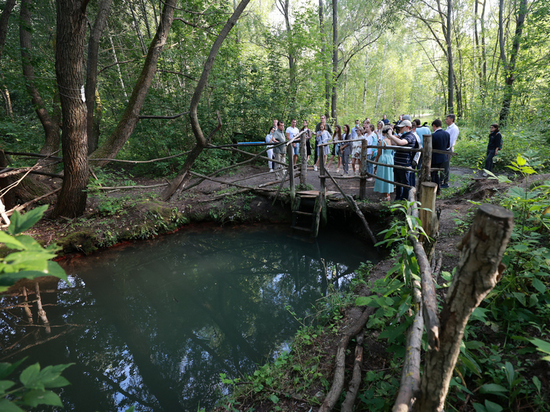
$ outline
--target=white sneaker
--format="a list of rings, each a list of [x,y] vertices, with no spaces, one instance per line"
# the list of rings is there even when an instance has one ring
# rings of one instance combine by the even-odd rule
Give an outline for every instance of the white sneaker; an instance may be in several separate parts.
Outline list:
[[[317,171],[317,166],[314,165],[313,170],[316,171]]]
[[[274,172],[274,169],[270,169],[270,172]]]

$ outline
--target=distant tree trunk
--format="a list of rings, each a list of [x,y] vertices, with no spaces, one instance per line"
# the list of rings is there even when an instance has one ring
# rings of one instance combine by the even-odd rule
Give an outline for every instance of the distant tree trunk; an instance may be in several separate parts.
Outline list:
[[[131,0],[128,3],[131,13],[133,21],[134,28],[136,32],[136,34],[139,40],[143,54],[146,54],[147,51],[139,25],[139,21],[137,19],[135,11]]]
[[[41,151],[42,154],[50,154],[59,149],[60,138],[59,127],[59,120],[56,116],[50,117],[45,104],[35,84],[35,76],[31,53],[31,35],[27,28],[31,27],[31,17],[29,9],[32,0],[23,0],[21,4],[20,13],[20,41],[22,62],[23,74],[25,78],[26,87],[37,115],[44,129],[45,135],[45,142]],[[59,112],[54,109],[54,114]]]
[[[5,45],[8,29],[9,22],[9,18],[17,0],[7,0],[4,6],[4,8],[0,17],[0,60],[3,53],[3,49]],[[13,112],[11,102],[10,94],[8,89],[4,84],[4,75],[0,66],[0,81],[2,81],[0,92],[5,103],[6,116],[13,118]]]
[[[448,104],[447,102],[448,109],[448,113],[454,113],[454,95],[453,91],[454,81],[454,69],[453,64],[452,43],[452,39],[451,35],[452,33],[451,24],[452,4],[452,0],[447,0],[446,30],[445,34],[447,49],[448,76],[447,82],[448,96]]]
[[[321,41],[321,56],[322,66],[325,76],[325,115],[329,117],[330,103],[330,78],[329,71],[326,66],[327,64],[325,61],[326,54],[324,30],[324,5],[323,0],[319,0],[319,20],[320,28],[319,26]]]
[[[147,14],[147,9],[145,5],[144,0],[140,0],[140,3],[143,19],[146,26],[147,33],[148,39],[151,39],[152,37],[149,22]]]
[[[290,23],[290,0],[278,0],[278,6],[284,18],[287,35],[289,70],[289,78],[290,108],[290,112],[293,117],[296,113],[296,95],[297,91],[296,80],[296,71],[297,73],[296,62],[295,49],[291,24]]]
[[[108,28],[108,35],[114,60],[114,62],[116,65],[117,70],[119,78],[121,85],[122,92],[124,96],[126,103],[129,103],[128,95],[127,94],[125,85],[120,66],[120,64],[116,64],[119,60],[116,51],[115,47],[110,30]]]
[[[486,68],[487,70],[486,57],[485,32],[485,21],[484,23],[485,16],[486,0],[483,0],[483,5],[481,14],[478,18],[478,1],[475,2],[475,22],[474,26],[475,36],[475,45],[477,60],[477,70],[479,81],[480,95],[482,104],[485,100],[487,89]],[[480,39],[480,35],[477,25],[478,19],[480,23],[481,35],[481,42]]]
[[[193,94],[190,105],[190,119],[193,132],[196,139],[196,145],[186,159],[181,171],[161,195],[164,201],[171,199],[173,195],[184,187],[191,178],[191,168],[194,162],[208,143],[202,131],[198,118],[198,105],[203,91],[206,86],[209,75],[220,47],[232,28],[236,23],[250,0],[242,0],[239,4],[232,15],[228,20],[213,44],[208,58],[205,64],[200,78]]]
[[[93,158],[114,158],[133,132],[139,119],[139,114],[142,107],[156,71],[157,63],[172,24],[176,0],[165,0],[161,20],[156,33],[150,45],[142,71],[134,87],[132,95],[128,104],[116,128],[103,145],[94,152],[91,156]],[[102,165],[109,163],[105,160],[99,164]]]
[[[505,81],[504,95],[501,109],[499,117],[499,122],[501,126],[507,123],[509,116],[511,103],[513,96],[513,86],[515,79],[515,73],[517,60],[522,39],[523,29],[528,11],[527,0],[520,0],[519,6],[516,18],[516,26],[510,53],[510,59],[508,60],[505,51],[503,17],[504,1],[500,0],[499,17],[499,33],[500,55],[504,69]]]
[[[112,0],[102,0],[99,5],[98,13],[89,37],[88,46],[88,53],[85,91],[87,111],[87,126],[88,148],[88,154],[94,153],[98,146],[99,134],[97,133],[98,129],[94,128],[94,119],[95,113],[94,108],[96,101],[96,96],[99,97],[98,93],[96,89],[97,85],[97,69],[100,39],[106,24],[112,2]]]
[[[337,10],[338,4],[338,0],[332,0],[333,23],[332,24],[333,29],[332,50],[332,82],[331,105],[331,116],[337,123],[337,96],[336,79],[338,71],[338,15]]]
[[[9,18],[17,0],[6,0],[4,7],[0,16],[0,58],[2,55],[6,40],[8,28]]]
[[[52,215],[55,216],[76,217],[82,215],[85,209],[87,197],[85,189],[88,182],[87,140],[86,131],[86,106],[82,98],[83,89],[83,59],[86,34],[86,8],[89,0],[56,0],[57,12],[56,61],[56,77],[60,93],[63,123],[62,144],[64,164],[64,176],[62,188]]]

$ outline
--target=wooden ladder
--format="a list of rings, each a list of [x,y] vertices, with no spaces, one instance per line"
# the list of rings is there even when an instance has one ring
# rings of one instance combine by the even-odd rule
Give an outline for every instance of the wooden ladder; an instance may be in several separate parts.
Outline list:
[[[292,209],[293,215],[291,229],[308,233],[309,233],[311,237],[317,237],[321,218],[321,213],[323,209],[324,197],[321,191],[305,191],[297,193]]]

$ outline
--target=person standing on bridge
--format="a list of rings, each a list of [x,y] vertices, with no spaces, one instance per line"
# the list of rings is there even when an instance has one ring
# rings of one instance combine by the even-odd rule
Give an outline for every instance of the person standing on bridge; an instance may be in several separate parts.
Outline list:
[[[325,115],[321,115],[320,119],[320,123],[316,124],[315,133],[317,137],[320,130],[320,125],[324,125],[325,130],[331,135],[333,134],[332,129],[330,125],[326,123],[326,117]],[[314,163],[315,165],[318,163],[318,159],[319,151],[317,147],[319,143],[317,139],[316,137],[316,139],[314,148],[315,150],[314,159]],[[315,166],[314,167],[315,170]]]
[[[297,121],[296,119],[292,119],[291,124],[286,130],[286,137],[287,141],[289,141],[293,140],[295,136],[299,135],[299,129],[296,127]],[[298,163],[297,162],[299,151],[299,143],[296,142],[292,143],[292,144],[294,159],[294,164]]]
[[[307,154],[307,163],[309,163],[309,159],[311,155],[311,149],[310,140],[312,136],[311,131],[308,127],[308,122],[307,120],[303,120],[303,126],[300,130],[300,132],[305,132],[306,156]]]
[[[352,139],[352,134],[351,134],[349,125],[345,124],[343,127],[342,143],[341,142],[340,150],[342,157],[344,175],[349,175],[349,158],[351,154],[352,148],[352,142],[348,141]]]
[[[412,123],[408,120],[403,120],[396,126],[400,129],[401,137],[393,134],[388,135],[393,145],[401,146],[409,148],[414,148],[417,143],[416,137],[411,133]],[[407,186],[396,185],[396,196],[395,200],[408,200],[409,191],[412,184],[411,172],[406,170],[396,169],[394,171],[395,182]],[[412,152],[408,151],[397,151],[394,156],[394,164],[399,166],[411,168],[412,164]]]
[[[276,161],[285,163],[286,153],[286,147],[285,143],[284,122],[278,120],[278,125],[277,130],[273,133],[273,138],[277,144],[273,149]],[[281,173],[282,164],[276,162],[275,167],[276,173],[276,178],[278,179],[282,178]],[[286,169],[282,169],[282,175],[284,176]]]
[[[317,133],[316,140],[317,144],[320,145],[325,144],[329,142],[331,138],[331,136],[327,130],[325,130],[326,124],[320,124],[319,129]],[[327,156],[330,152],[330,148],[328,144],[317,148],[320,153],[319,153],[317,161],[314,166],[314,171],[318,171],[318,165],[321,155],[324,159],[324,164],[326,165]]]
[[[274,143],[274,139],[273,135],[275,131],[275,127],[271,127],[269,132],[266,136],[265,141],[267,143]],[[266,154],[269,159],[274,159],[274,157],[273,146],[267,146],[266,149]],[[268,161],[268,165],[270,170],[270,172],[274,172],[275,167],[275,163],[271,161]]]

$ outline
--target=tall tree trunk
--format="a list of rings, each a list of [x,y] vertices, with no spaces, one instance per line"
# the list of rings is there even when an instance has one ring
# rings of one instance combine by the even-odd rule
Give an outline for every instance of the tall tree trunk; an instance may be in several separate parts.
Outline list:
[[[152,37],[149,22],[148,18],[146,4],[145,6],[144,0],[140,0],[140,3],[142,14],[143,19],[146,26],[147,33],[148,39],[151,39]]]
[[[4,8],[0,17],[0,60],[3,53],[3,49],[5,45],[7,35],[9,22],[9,18],[17,0],[7,0],[5,3]],[[8,89],[4,84],[4,76],[0,65],[0,81],[2,81],[0,92],[5,103],[6,116],[13,118],[13,112],[11,102],[10,94]]]
[[[448,104],[447,102],[448,109],[448,113],[454,113],[454,95],[453,91],[454,81],[454,70],[453,63],[452,44],[452,40],[451,36],[452,32],[451,26],[452,0],[447,0],[446,30],[445,34],[446,34],[447,55],[448,71],[447,87],[448,91]]]
[[[504,37],[503,17],[504,1],[500,0],[499,17],[499,34],[500,54],[503,66],[505,78],[505,85],[503,101],[499,117],[499,123],[506,126],[509,116],[511,103],[513,96],[513,86],[515,79],[515,73],[517,60],[522,39],[523,29],[528,11],[527,0],[520,0],[520,2],[516,18],[516,26],[510,53],[510,58],[508,62],[505,50]]]
[[[333,23],[332,25],[333,29],[332,50],[332,76],[331,74],[332,82],[331,105],[331,116],[337,123],[337,96],[336,79],[338,71],[338,11],[337,13],[338,1],[336,0],[332,0]]]
[[[86,123],[86,106],[83,100],[83,65],[84,47],[86,35],[86,9],[88,0],[56,0],[57,12],[56,61],[56,77],[60,93],[63,123],[62,144],[64,164],[64,177],[62,187],[52,216],[78,217],[84,212],[86,204],[87,194],[85,190],[88,182],[88,169]]]
[[[290,0],[279,0],[280,11],[282,12],[284,18],[287,35],[289,70],[289,82],[290,104],[290,112],[292,116],[296,116],[296,95],[297,91],[296,80],[296,74],[297,70],[296,66],[295,51],[292,29],[290,22]]]
[[[35,84],[35,77],[34,68],[32,64],[31,45],[31,35],[27,28],[31,27],[31,17],[29,9],[32,0],[23,0],[21,4],[20,13],[20,40],[23,74],[25,78],[26,88],[29,94],[36,113],[44,129],[45,135],[45,142],[41,152],[43,154],[50,154],[59,149],[60,138],[59,127],[59,120],[56,116],[50,117],[45,104]],[[80,90],[80,84],[77,89]],[[58,112],[54,108],[54,112]]]
[[[228,20],[216,39],[212,47],[208,58],[205,64],[200,78],[198,82],[191,100],[190,107],[190,120],[193,132],[196,140],[196,144],[192,151],[188,156],[181,171],[178,175],[165,190],[162,194],[162,199],[167,202],[174,194],[182,189],[189,181],[191,177],[191,168],[194,162],[208,143],[202,131],[198,118],[198,105],[203,91],[206,86],[208,78],[214,63],[217,54],[223,42],[240,17],[250,0],[242,0],[239,4],[232,15]]]
[[[96,150],[98,146],[99,134],[95,133],[94,124],[94,117],[95,113],[94,108],[98,94],[96,89],[97,85],[97,70],[99,49],[100,39],[106,24],[112,2],[112,0],[102,0],[99,5],[98,13],[89,37],[88,48],[88,52],[85,93],[86,98],[87,118],[88,155]]]
[[[161,20],[154,38],[150,44],[146,59],[141,73],[135,85],[129,102],[116,128],[103,145],[94,152],[91,156],[93,158],[114,158],[133,132],[139,119],[139,114],[142,107],[156,71],[157,63],[172,24],[176,0],[165,0]],[[109,162],[102,161],[101,166]]]
[[[147,51],[139,25],[139,21],[137,19],[132,2],[132,0],[130,0],[128,3],[131,13],[133,21],[134,28],[136,32],[136,34],[138,38],[142,49],[142,53],[145,54]]]
[[[0,58],[2,55],[6,40],[8,30],[9,18],[17,0],[6,0],[4,7],[0,16]]]
[[[125,98],[126,103],[129,103],[129,99],[127,94],[125,85],[120,66],[120,64],[118,64],[119,60],[117,55],[115,46],[112,38],[112,34],[108,28],[108,35],[111,47],[111,48],[116,66],[122,91]]]
[[[319,26],[321,41],[321,62],[324,74],[325,74],[325,110],[324,114],[329,117],[330,101],[330,82],[329,71],[326,66],[327,64],[325,60],[326,56],[325,40],[324,19],[324,5],[323,0],[319,0]]]

